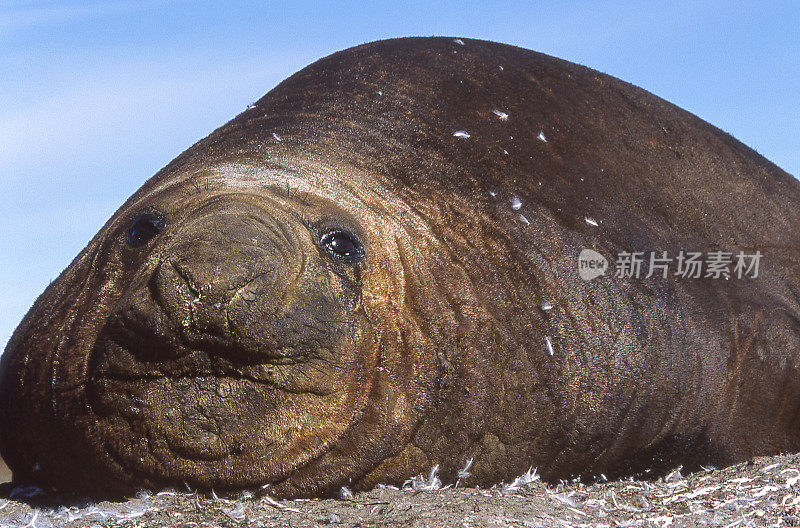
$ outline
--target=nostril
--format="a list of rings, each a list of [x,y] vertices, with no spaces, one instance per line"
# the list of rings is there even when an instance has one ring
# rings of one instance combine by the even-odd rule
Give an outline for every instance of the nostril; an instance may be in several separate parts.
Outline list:
[[[212,273],[215,267],[204,268],[203,263],[188,263],[178,259],[161,261],[152,283],[154,294],[153,298],[162,308],[176,331],[182,334],[196,345],[207,340],[229,339],[230,335],[227,312],[229,299],[226,294],[227,290],[221,285],[216,274]]]
[[[201,293],[203,289],[191,271],[187,266],[176,259],[165,259],[159,263],[149,282],[148,288],[151,292],[152,298],[161,308],[168,319],[178,327],[192,326],[197,315],[197,309],[201,302]]]
[[[170,264],[176,273],[183,281],[195,297],[199,297],[201,294],[201,288],[197,282],[192,276],[190,272],[187,270],[176,261],[172,261]]]

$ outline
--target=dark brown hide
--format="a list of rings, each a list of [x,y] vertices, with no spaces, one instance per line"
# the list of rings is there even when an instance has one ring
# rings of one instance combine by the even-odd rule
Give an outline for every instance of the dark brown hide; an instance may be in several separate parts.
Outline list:
[[[324,495],[346,485],[362,489],[381,483],[397,484],[438,464],[445,483],[473,458],[466,485],[488,485],[537,467],[544,478],[627,474],[677,465],[718,464],[800,448],[800,304],[800,186],[795,179],[728,135],[680,109],[634,86],[590,69],[516,47],[467,39],[415,38],[370,43],[325,57],[286,80],[247,110],[178,157],[132,196],[31,308],[3,354],[0,394],[0,448],[17,481],[97,494],[188,484],[197,488],[238,489],[267,485],[281,496]],[[621,252],[762,252],[758,278],[615,277],[610,273],[588,282],[580,278],[575,260],[586,247],[612,260]]]

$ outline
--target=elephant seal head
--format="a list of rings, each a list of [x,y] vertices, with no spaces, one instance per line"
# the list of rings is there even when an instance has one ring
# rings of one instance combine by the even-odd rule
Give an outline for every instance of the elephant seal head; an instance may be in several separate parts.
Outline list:
[[[17,478],[77,490],[96,490],[100,481],[108,492],[129,493],[141,487],[188,485],[202,488],[235,489],[265,485],[310,493],[325,492],[372,467],[404,443],[432,399],[439,372],[430,342],[404,304],[424,291],[407,291],[409,274],[432,273],[417,242],[427,229],[408,220],[415,218],[401,202],[375,198],[376,189],[349,190],[342,173],[287,158],[270,168],[225,158],[182,167],[139,192],[118,212],[37,303],[14,336],[4,357],[3,422],[19,424],[13,435],[3,434],[3,448]],[[351,171],[348,179],[367,180],[369,176]],[[52,449],[51,438],[58,438],[64,449]]]

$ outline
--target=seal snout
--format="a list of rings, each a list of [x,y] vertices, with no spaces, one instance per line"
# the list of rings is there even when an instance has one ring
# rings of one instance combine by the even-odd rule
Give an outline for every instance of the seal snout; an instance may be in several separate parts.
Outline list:
[[[311,248],[299,236],[302,225],[280,211],[228,197],[217,197],[173,220],[161,247],[154,248],[155,259],[145,262],[110,316],[95,344],[95,375],[125,378],[148,376],[182,377],[195,374],[244,375],[242,368],[279,361],[293,361],[302,356],[314,355],[329,347],[330,340],[312,327],[302,328],[303,320],[295,314],[309,304],[305,292],[296,290]],[[271,376],[259,372],[246,374],[264,380]]]
[[[170,329],[193,347],[215,345],[220,348],[252,354],[264,351],[265,324],[279,316],[288,286],[294,282],[301,270],[304,256],[287,229],[272,218],[257,217],[250,212],[218,212],[207,214],[178,229],[165,253],[168,257],[160,261],[150,280],[149,289],[153,300],[168,322]],[[273,347],[279,346],[278,339],[273,339]]]
[[[283,296],[282,289],[289,280],[286,263],[269,248],[253,246],[243,246],[234,241],[224,245],[202,241],[176,248],[176,255],[160,263],[152,281],[155,299],[167,315],[188,336],[206,335],[231,338],[237,335],[246,336],[246,327],[253,320],[252,313],[257,312],[260,317],[266,317],[276,312]]]

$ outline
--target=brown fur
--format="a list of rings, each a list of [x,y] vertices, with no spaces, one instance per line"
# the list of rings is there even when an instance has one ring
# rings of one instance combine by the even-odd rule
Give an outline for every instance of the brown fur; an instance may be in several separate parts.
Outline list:
[[[800,303],[800,185],[789,175],[718,129],[643,90],[587,68],[515,47],[480,41],[427,38],[375,42],[329,56],[292,76],[243,113],[170,163],[129,199],[35,304],[13,336],[3,357],[0,393],[0,447],[17,480],[100,494],[182,484],[223,490],[268,485],[282,496],[323,495],[349,484],[357,488],[400,482],[437,464],[446,483],[469,458],[475,461],[464,484],[488,485],[537,467],[545,478],[622,474],[682,464],[721,463],[800,448]],[[620,251],[762,251],[758,279],[600,278],[586,283],[577,276],[576,257],[583,247],[613,258]],[[341,262],[322,251],[320,237],[331,228],[345,229],[362,241],[366,254],[357,262]],[[166,228],[144,247],[133,248],[124,240],[134,217],[149,210],[166,218]]]

